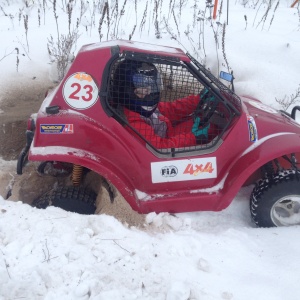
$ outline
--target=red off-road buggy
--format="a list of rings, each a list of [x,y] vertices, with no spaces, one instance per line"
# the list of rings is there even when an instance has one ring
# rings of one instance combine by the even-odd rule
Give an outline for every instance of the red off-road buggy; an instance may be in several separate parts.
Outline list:
[[[35,198],[32,205],[42,209],[51,204],[78,213],[94,214],[96,197],[100,197],[104,190],[113,202],[117,190],[133,208],[140,213],[158,212],[219,211],[228,206],[242,186],[257,182],[250,198],[251,217],[258,226],[267,227],[300,224],[300,174],[297,161],[300,151],[300,125],[294,121],[298,107],[294,108],[291,115],[274,109],[251,97],[237,95],[209,71],[192,57],[179,49],[129,41],[117,40],[83,46],[61,83],[47,95],[38,113],[31,116],[26,133],[27,142],[18,159],[17,171],[20,175],[27,160],[41,162],[37,170],[41,175],[65,178],[49,188],[48,192]],[[182,119],[178,112],[171,122],[174,136],[181,139],[190,134],[190,129],[186,130],[180,124],[194,122],[196,117],[201,117],[199,127],[208,129],[205,133],[205,138],[196,144],[176,146],[161,146],[160,141],[169,137],[148,138],[139,128],[130,124],[122,108],[123,98],[117,96],[118,85],[122,80],[116,78],[118,66],[125,61],[150,63],[159,70],[161,83],[160,92],[161,103],[170,103],[190,95],[203,95],[193,113],[187,110]],[[89,174],[97,174],[101,183],[96,189],[88,181]],[[229,77],[232,82],[232,74],[223,73],[222,78]]]

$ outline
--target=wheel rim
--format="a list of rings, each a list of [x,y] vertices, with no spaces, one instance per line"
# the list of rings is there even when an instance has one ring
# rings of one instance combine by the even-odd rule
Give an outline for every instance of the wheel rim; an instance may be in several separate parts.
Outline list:
[[[300,195],[290,195],[283,197],[276,201],[271,210],[270,215],[271,213],[271,218],[273,222],[276,226],[290,226],[300,224]]]

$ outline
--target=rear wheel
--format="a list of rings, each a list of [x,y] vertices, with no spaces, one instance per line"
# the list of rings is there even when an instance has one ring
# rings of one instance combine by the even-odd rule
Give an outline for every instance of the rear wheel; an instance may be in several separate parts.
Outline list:
[[[53,190],[50,191],[33,201],[32,206],[44,209],[51,205],[61,208],[67,211],[74,212],[81,214],[94,214],[96,210],[96,203],[95,205],[97,195],[92,191],[78,187],[70,186],[68,187],[64,187]]]
[[[250,209],[252,218],[257,225],[261,227],[274,227],[283,226],[300,225],[300,172],[293,170],[286,170],[284,171],[272,176],[272,178],[264,179],[259,181],[251,194],[250,203]]]
[[[21,151],[17,161],[17,173],[18,175],[22,175],[22,170],[24,166],[28,161],[28,157],[29,147],[25,146],[27,147],[24,147]]]

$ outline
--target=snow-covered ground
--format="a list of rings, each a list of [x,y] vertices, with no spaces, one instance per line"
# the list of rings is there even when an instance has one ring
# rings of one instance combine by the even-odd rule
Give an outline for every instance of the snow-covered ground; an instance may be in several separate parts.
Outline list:
[[[0,215],[0,250],[0,282],[2,299],[99,299],[103,300],[134,299],[165,299],[172,300],[195,299],[204,300],[217,299],[297,300],[300,295],[299,284],[299,227],[263,229],[254,228],[250,221],[247,198],[250,189],[243,189],[229,208],[221,213],[198,212],[174,216],[166,215],[154,216],[154,225],[144,229],[128,228],[110,216],[82,216],[51,207],[41,212],[27,205],[2,200]]]
[[[172,215],[166,214],[148,214],[142,228],[126,226],[113,217],[104,215],[82,216],[51,207],[46,210],[38,210],[20,202],[6,201],[0,195],[0,299],[84,299],[111,300],[126,299],[209,300],[214,299],[239,300],[250,299],[295,300],[300,299],[300,261],[298,257],[300,242],[299,226],[267,229],[256,228],[250,219],[249,206],[249,197],[252,187],[242,189],[229,207],[221,212],[201,212]],[[234,71],[236,92],[242,94],[250,94],[277,109],[283,109],[275,100],[295,93],[300,83],[300,35],[299,6],[289,7],[294,1],[281,1],[270,24],[276,4],[275,0],[263,28],[260,21],[266,9],[266,4],[254,6],[257,1],[230,1],[225,40],[226,55],[230,68]],[[50,0],[43,16],[43,1],[0,1],[0,101],[5,100],[2,93],[12,86],[50,71],[47,44],[50,33],[56,38],[57,31],[52,4]],[[139,25],[148,2],[148,14],[143,32],[138,25],[132,40],[184,47],[194,55],[194,47],[199,36],[199,24],[193,24],[193,4],[198,5],[200,10],[204,8],[203,1],[187,1],[175,2],[175,15],[181,13],[179,25],[180,37],[169,13],[169,1],[159,6],[160,21],[165,16],[178,40],[170,39],[167,28],[160,22],[162,39],[155,38],[153,1],[139,0],[135,10],[135,1],[128,1],[123,16],[118,18],[116,37],[127,39],[137,19]],[[79,26],[80,35],[75,52],[84,44],[99,41],[98,25],[101,14],[95,14],[95,26],[89,25],[93,17],[92,3],[72,1],[77,5],[73,12],[73,25],[80,14],[80,3],[85,3],[86,8],[83,12]],[[219,33],[218,58],[212,29],[209,21],[205,21],[205,58],[203,46],[197,55],[214,72],[226,69],[222,52],[222,34]],[[56,1],[60,35],[69,31],[67,14],[63,12],[68,1]],[[13,162],[0,159],[0,171],[10,172],[12,177],[16,176]],[[219,21],[226,24],[226,1],[218,1],[223,3],[223,13]],[[27,44],[24,22],[27,14],[28,18]],[[101,28],[106,40],[107,23]],[[214,30],[221,31],[214,20]],[[37,23],[41,14],[41,26]],[[114,37],[111,30],[108,38]],[[19,50],[17,62],[16,46]]]

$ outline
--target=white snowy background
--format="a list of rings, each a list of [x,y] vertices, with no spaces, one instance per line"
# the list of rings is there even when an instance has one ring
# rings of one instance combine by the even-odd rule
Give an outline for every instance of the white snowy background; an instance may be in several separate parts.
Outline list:
[[[250,219],[249,198],[253,185],[242,189],[228,208],[221,212],[200,212],[171,215],[167,214],[148,214],[144,228],[129,227],[111,216],[101,215],[83,216],[52,207],[45,210],[38,210],[22,203],[5,200],[0,195],[0,299],[86,299],[109,300],[129,299],[206,300],[216,299],[237,300],[300,300],[300,230],[299,226],[266,229],[256,228]],[[253,0],[219,1],[223,5],[221,17],[219,11],[215,21],[208,20],[209,12],[201,14],[205,9],[205,1],[164,1],[129,0],[119,2],[115,0],[108,3],[110,19],[105,14],[102,29],[102,41],[117,38],[128,39],[133,30],[132,40],[184,48],[204,63],[215,73],[227,70],[222,51],[222,24],[226,23],[225,50],[228,63],[235,76],[235,89],[238,94],[248,94],[277,109],[283,109],[275,99],[282,99],[296,93],[300,83],[300,26],[299,3],[292,9],[290,0],[272,1]],[[77,26],[79,36],[74,50],[75,55],[83,44],[99,42],[99,21],[105,6],[104,1],[84,1],[0,0],[0,101],[5,100],[1,95],[13,85],[30,82],[34,76],[37,82],[46,78],[55,79],[55,68],[51,67],[47,47],[50,35],[57,39],[56,20],[59,25],[59,34],[69,33],[67,7],[68,2],[73,5],[71,31]],[[4,170],[15,165],[16,161],[6,161],[0,158],[0,169]],[[264,22],[263,18],[269,3],[270,10]],[[147,14],[143,27],[141,23],[145,10]],[[27,30],[23,20],[28,17]],[[227,16],[227,2],[230,3]],[[218,42],[214,38],[214,31]]]

